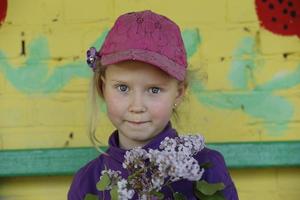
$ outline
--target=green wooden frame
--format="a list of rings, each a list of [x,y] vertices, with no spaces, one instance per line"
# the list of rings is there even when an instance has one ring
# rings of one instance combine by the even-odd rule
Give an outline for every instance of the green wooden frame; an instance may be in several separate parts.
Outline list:
[[[92,147],[80,147],[78,148],[62,148],[40,149],[12,150],[4,150],[0,151],[0,177],[21,176],[61,175],[72,175],[82,166],[90,160],[94,159],[99,153]],[[215,149],[222,153],[229,168],[247,168],[270,167],[300,167],[300,141],[287,141],[285,142],[253,142],[231,143],[211,143],[206,145],[210,148]],[[104,151],[107,147],[103,147]]]

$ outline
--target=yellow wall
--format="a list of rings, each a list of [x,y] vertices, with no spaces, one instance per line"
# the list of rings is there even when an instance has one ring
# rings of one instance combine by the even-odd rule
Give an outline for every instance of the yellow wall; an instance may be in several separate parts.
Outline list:
[[[231,170],[231,175],[234,180],[238,190],[240,200],[299,200],[299,191],[300,169],[286,168],[288,169],[262,169],[240,170]],[[48,177],[28,177],[6,178],[0,179],[0,194],[1,200],[48,200],[52,199],[59,200],[65,200],[70,183],[71,183],[72,177],[63,177],[52,176]]]
[[[280,36],[261,28],[255,10],[255,1],[225,0],[192,0],[188,1],[176,0],[88,0],[84,1],[60,0],[8,0],[7,16],[0,27],[0,149],[13,149],[82,146],[90,146],[86,132],[87,94],[91,73],[85,63],[85,51],[94,44],[99,46],[106,32],[119,14],[131,11],[149,9],[167,16],[177,22],[181,27],[189,55],[190,69],[197,69],[196,80],[188,92],[188,97],[179,110],[180,122],[176,126],[180,132],[202,132],[208,142],[243,141],[267,141],[300,140],[300,128],[299,124],[300,102],[299,94],[300,84],[300,39],[296,36]],[[300,169],[278,169],[232,170],[232,175],[236,183],[241,199],[272,200],[283,199],[298,200],[300,196]],[[72,177],[20,177],[0,179],[0,199],[64,199]],[[105,143],[113,128],[102,110],[98,134]]]

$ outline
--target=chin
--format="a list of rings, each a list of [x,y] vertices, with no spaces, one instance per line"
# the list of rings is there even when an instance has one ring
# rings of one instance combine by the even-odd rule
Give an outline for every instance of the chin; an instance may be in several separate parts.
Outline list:
[[[129,138],[135,141],[143,143],[147,142],[151,140],[156,136],[154,135],[146,134],[142,136],[141,135],[137,135],[136,137],[134,136]]]

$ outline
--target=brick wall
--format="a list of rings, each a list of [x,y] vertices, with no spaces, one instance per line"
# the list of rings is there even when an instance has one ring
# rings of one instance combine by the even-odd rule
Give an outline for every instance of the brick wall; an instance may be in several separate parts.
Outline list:
[[[179,110],[181,118],[179,123],[175,125],[180,132],[200,132],[205,135],[208,142],[247,141],[299,140],[300,84],[300,39],[296,36],[280,36],[261,27],[255,11],[255,1],[221,0],[216,1],[202,0],[193,0],[189,1],[171,0],[160,1],[154,0],[90,0],[83,2],[67,0],[62,1],[30,0],[22,1],[8,0],[7,5],[6,16],[0,27],[0,148],[5,149],[44,148],[78,146],[90,146],[86,133],[89,81],[91,73],[85,63],[85,51],[92,45],[99,47],[112,23],[120,14],[135,10],[149,9],[167,16],[178,23],[182,30],[192,69],[197,69],[196,80],[188,91],[188,97]],[[241,199],[298,199],[300,189],[295,178],[300,176],[300,169],[271,169],[257,170],[231,170],[240,194]],[[32,178],[14,178],[0,179],[0,195],[0,199],[31,199],[38,196],[40,200],[50,198],[47,194],[50,190],[58,195],[56,199],[63,199],[72,177],[42,177],[44,183],[38,184],[39,180]],[[102,110],[98,134],[105,143],[113,128]],[[60,183],[59,187],[53,186]]]

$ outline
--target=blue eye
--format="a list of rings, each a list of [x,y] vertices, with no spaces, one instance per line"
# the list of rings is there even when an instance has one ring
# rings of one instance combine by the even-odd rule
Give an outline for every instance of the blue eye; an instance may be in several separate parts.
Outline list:
[[[120,92],[127,92],[128,90],[128,86],[121,84],[123,85],[118,85],[117,87]]]
[[[150,87],[150,92],[154,94],[158,94],[161,90],[160,88],[156,87],[152,87],[151,89]]]

